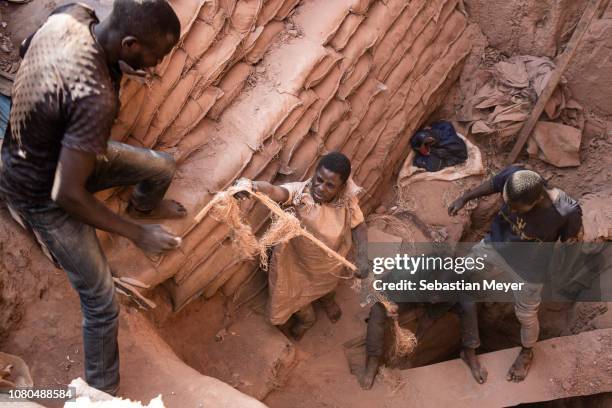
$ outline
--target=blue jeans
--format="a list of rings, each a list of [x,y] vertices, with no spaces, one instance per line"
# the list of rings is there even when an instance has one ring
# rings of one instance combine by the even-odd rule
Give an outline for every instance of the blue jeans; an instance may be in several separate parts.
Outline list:
[[[0,94],[0,140],[3,139],[8,125],[9,116],[11,105],[11,99],[3,94]]]
[[[528,282],[521,277],[507,262],[502,255],[500,255],[492,244],[484,239],[472,247],[470,254],[474,257],[482,257],[486,258],[486,262],[500,269],[506,281],[523,284],[523,289],[514,291],[513,294],[515,301],[514,306],[517,319],[521,325],[521,342],[523,347],[530,348],[536,344],[539,337],[540,328],[538,312],[542,299],[542,293],[544,284]]]
[[[95,228],[83,223],[70,215],[52,201],[40,204],[22,204],[8,201],[8,205],[12,215],[26,228],[32,231],[47,254],[66,272],[71,284],[79,294],[83,319],[83,336],[85,360],[85,376],[89,386],[115,394],[119,385],[118,319],[119,311],[111,271],[96,235]],[[110,187],[136,185],[131,200],[132,205],[141,210],[153,209],[163,198],[174,176],[175,162],[169,155],[110,141],[106,159],[98,158],[93,174],[88,178],[87,189],[93,193]]]

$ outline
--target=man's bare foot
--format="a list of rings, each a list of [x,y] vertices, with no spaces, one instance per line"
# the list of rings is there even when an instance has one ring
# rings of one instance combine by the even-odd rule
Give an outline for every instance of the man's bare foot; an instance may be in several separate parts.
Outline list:
[[[327,316],[332,323],[336,323],[340,319],[342,315],[342,311],[337,303],[332,299],[326,300],[322,299],[321,302]]]
[[[297,341],[300,341],[304,335],[308,330],[311,327],[306,327],[306,326],[299,322],[297,322],[291,326],[290,331],[291,336]]]
[[[126,211],[131,217],[141,219],[171,219],[182,218],[187,215],[187,211],[182,204],[174,200],[164,199],[156,208],[150,211],[141,211],[137,209],[130,203],[127,208]]]
[[[378,369],[380,366],[380,357],[374,356],[368,356],[366,359],[366,364],[365,369],[363,375],[359,380],[359,385],[365,390],[369,390],[374,384],[374,379],[378,373]]]
[[[291,329],[294,323],[292,318],[291,317],[288,321],[282,324],[275,326],[288,338],[294,337],[293,336],[291,332]]]
[[[518,382],[523,381],[526,377],[531,366],[533,360],[534,354],[532,348],[527,348],[523,347],[520,352],[513,364],[509,370],[506,379],[509,381]]]
[[[366,361],[366,365],[363,376],[359,380],[360,385],[364,390],[368,390],[372,388],[374,380],[378,372],[380,365],[380,358],[376,356],[368,356]]]
[[[465,347],[461,350],[460,355],[462,360],[468,365],[475,380],[480,384],[482,384],[486,382],[488,376],[488,372],[485,368],[481,366],[474,349]]]

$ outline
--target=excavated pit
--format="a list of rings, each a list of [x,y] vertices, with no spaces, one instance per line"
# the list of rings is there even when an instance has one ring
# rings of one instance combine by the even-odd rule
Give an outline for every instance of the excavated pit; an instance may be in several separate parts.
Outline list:
[[[159,305],[150,312],[140,312],[124,298],[121,330],[123,391],[129,397],[149,399],[161,392],[168,407],[191,406],[202,400],[229,406],[258,406],[255,400],[230,391],[214,377],[271,406],[320,406],[338,402],[329,393],[345,394],[351,406],[374,406],[389,395],[409,397],[410,390],[398,391],[404,374],[385,370],[370,394],[359,390],[339,346],[365,331],[366,312],[348,284],[340,287],[337,295],[345,316],[333,326],[319,309],[317,325],[300,343],[294,344],[265,320],[265,274],[254,261],[242,261],[229,242],[229,228],[209,217],[197,224],[195,217],[213,195],[243,176],[277,183],[307,179],[320,155],[338,149],[352,158],[355,181],[367,190],[360,203],[372,224],[385,231],[376,210],[381,204],[387,213],[402,198],[403,209],[417,214],[420,223],[408,218],[405,240],[431,242],[441,230],[448,241],[479,239],[496,209],[494,200],[484,200],[468,214],[452,219],[444,215],[447,204],[465,188],[482,180],[485,173],[458,181],[419,181],[409,187],[420,194],[407,201],[397,193],[396,179],[409,150],[409,136],[432,119],[454,119],[457,100],[487,45],[480,27],[497,47],[509,53],[554,55],[563,34],[577,18],[575,6],[554,15],[526,39],[505,44],[491,33],[495,30],[483,16],[491,12],[488,2],[447,0],[309,0],[170,0],[181,20],[182,38],[178,47],[156,69],[157,75],[146,86],[128,79],[121,86],[122,107],[112,133],[113,139],[169,152],[179,162],[177,178],[168,195],[184,203],[190,214],[186,219],[164,223],[183,237],[183,249],[152,261],[125,239],[99,234],[114,271],[123,279],[152,289],[142,291]],[[41,383],[65,383],[82,374],[78,301],[60,271],[53,270],[31,239],[22,233],[3,210],[1,217],[0,341],[5,350],[24,356]],[[608,305],[604,304],[546,305],[542,308],[542,340],[608,327]],[[419,368],[457,358],[459,341],[457,317],[449,313],[429,330],[410,363]],[[480,321],[485,353],[517,346],[518,326],[510,305],[481,305]],[[570,184],[569,194],[580,194],[605,186],[605,176],[581,187],[581,174],[544,169]],[[504,154],[479,141],[488,174],[499,167]],[[269,213],[262,207],[244,208],[255,231],[265,228]],[[122,191],[108,191],[99,196],[115,210],[123,210],[127,194]],[[590,150],[582,168],[593,170],[610,163],[604,153]],[[537,19],[513,17],[511,34],[540,23]],[[600,140],[601,123],[594,120],[584,134],[588,142]],[[45,13],[15,13],[35,27]],[[102,16],[108,13],[110,1],[89,0]],[[604,387],[581,390],[578,395],[600,392]],[[418,318],[417,313],[405,323],[414,329]],[[590,36],[605,39],[605,27]],[[604,68],[590,68],[593,78]],[[211,388],[212,392],[197,393],[199,388]],[[567,2],[558,1],[549,6],[560,7]],[[587,100],[602,100],[589,93]],[[580,407],[580,399],[567,404]]]

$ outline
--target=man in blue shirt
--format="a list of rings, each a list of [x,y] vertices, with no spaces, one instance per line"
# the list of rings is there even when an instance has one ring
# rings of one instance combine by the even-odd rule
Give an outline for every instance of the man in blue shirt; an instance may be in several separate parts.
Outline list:
[[[455,215],[470,200],[496,193],[502,193],[504,204],[491,224],[491,230],[482,241],[471,249],[472,255],[486,257],[487,262],[496,266],[515,282],[522,283],[522,289],[514,292],[516,316],[521,325],[521,342],[523,347],[507,375],[507,380],[517,382],[525,379],[533,359],[533,347],[538,340],[539,332],[538,309],[542,299],[541,292],[547,277],[547,271],[552,255],[553,246],[539,243],[569,242],[578,240],[582,229],[582,212],[579,204],[560,189],[548,187],[545,180],[537,173],[515,164],[506,168],[485,183],[465,193],[451,204],[448,214]],[[520,243],[532,243],[532,245],[524,245]]]

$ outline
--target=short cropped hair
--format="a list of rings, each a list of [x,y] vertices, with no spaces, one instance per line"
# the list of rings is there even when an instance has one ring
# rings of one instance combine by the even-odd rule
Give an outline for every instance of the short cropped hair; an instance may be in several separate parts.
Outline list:
[[[173,45],[180,39],[180,22],[176,14],[170,5],[166,0],[115,0],[110,18],[113,27],[117,29],[124,36],[133,36],[146,45],[153,47],[170,43]]]
[[[536,172],[529,170],[519,170],[510,175],[504,186],[504,197],[508,203],[517,203],[529,205],[534,204],[541,196],[545,187],[545,180]]]
[[[316,171],[323,167],[332,172],[339,174],[343,183],[347,181],[351,173],[351,163],[348,157],[340,152],[334,151],[322,156],[317,166]]]

